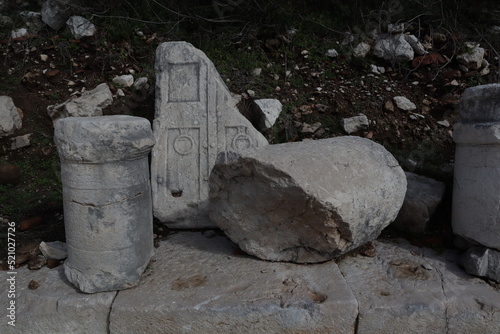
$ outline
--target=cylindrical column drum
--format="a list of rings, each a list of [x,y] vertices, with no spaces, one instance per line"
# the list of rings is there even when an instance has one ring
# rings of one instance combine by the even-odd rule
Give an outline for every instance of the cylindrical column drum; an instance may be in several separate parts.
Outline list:
[[[470,88],[464,91],[459,108],[460,122],[455,125],[453,137],[457,145],[455,158],[452,221],[453,232],[468,240],[492,248],[500,249],[500,84],[492,84]]]
[[[55,123],[55,139],[61,162],[66,240],[68,248],[68,257],[64,265],[65,273],[69,281],[83,292],[91,293],[126,289],[137,284],[153,253],[152,203],[149,176],[148,155],[155,142],[149,121],[143,118],[128,116],[106,116],[102,117],[72,117],[59,120]]]

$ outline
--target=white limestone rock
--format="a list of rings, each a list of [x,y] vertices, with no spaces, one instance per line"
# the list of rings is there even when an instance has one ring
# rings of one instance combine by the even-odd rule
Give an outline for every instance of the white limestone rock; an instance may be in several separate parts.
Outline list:
[[[48,259],[52,259],[61,260],[66,258],[67,256],[67,248],[66,243],[60,241],[48,242],[44,242],[42,241],[39,246],[39,248],[42,254]]]
[[[348,134],[352,134],[363,129],[365,129],[369,126],[369,122],[368,118],[364,115],[360,115],[358,116],[351,117],[349,118],[345,118],[341,120],[341,125],[344,131]]]
[[[412,35],[404,35],[406,40],[411,46],[416,54],[419,55],[424,55],[427,53],[424,47],[420,42],[416,36]]]
[[[111,333],[216,333],[220,334],[241,333],[249,334],[276,333],[298,334],[353,333],[358,307],[335,262],[306,266],[288,263],[271,263],[235,253],[238,247],[223,236],[213,236],[209,238],[199,233],[180,232],[161,242],[157,250],[156,261],[152,263],[140,285],[133,289],[120,292],[114,302],[109,319]]]
[[[495,250],[483,247],[473,247],[464,254],[462,258],[462,263],[467,273],[477,276],[484,277],[494,280],[500,283],[500,251]]]
[[[137,284],[153,253],[153,222],[148,160],[148,155],[155,142],[149,121],[143,118],[128,116],[103,116],[101,117],[72,117],[59,120],[55,123],[54,137],[61,162],[61,177],[63,188],[63,199],[66,237],[68,257],[64,264],[66,278],[83,292],[90,293],[127,289]]]
[[[151,171],[154,215],[170,228],[195,228],[216,226],[208,219],[208,178],[218,153],[227,150],[237,150],[268,145],[267,139],[237,110],[235,101],[212,63],[204,53],[185,42],[171,42],[162,44],[157,48],[156,61],[156,108],[153,130],[158,144],[153,148]]]
[[[80,39],[83,37],[90,37],[94,35],[96,31],[95,25],[88,20],[83,17],[79,16],[71,16],[66,22],[66,24],[70,30],[72,34],[76,39]]]
[[[330,58],[334,58],[338,57],[339,54],[338,53],[335,49],[330,49],[326,51],[325,55]]]
[[[365,58],[368,53],[371,49],[371,46],[368,44],[364,42],[360,42],[353,50],[353,53],[354,57],[359,58]]]
[[[479,334],[500,332],[500,292],[482,280],[466,274],[458,265],[458,254],[451,249],[438,254],[433,249],[417,247],[402,239],[374,241],[376,257],[352,256],[341,260],[338,264],[341,271],[358,302],[359,312],[356,334],[369,334],[402,333],[409,334],[432,333],[456,333]]]
[[[265,131],[273,127],[280,114],[282,110],[282,105],[280,101],[276,99],[260,99],[258,100],[254,100],[255,106],[257,111],[260,115],[261,122],[260,123],[260,130]]]
[[[134,79],[133,75],[129,74],[124,75],[118,76],[112,79],[113,83],[125,87],[131,87],[134,83]]]
[[[73,97],[63,103],[56,105],[51,105],[46,108],[49,115],[54,122],[60,118],[71,117],[86,117],[101,116],[103,115],[102,110],[111,104],[113,100],[113,96],[107,84],[106,83],[102,83],[92,90],[86,91],[79,97]]]
[[[28,34],[28,30],[25,28],[20,28],[11,31],[11,37],[12,39],[19,38],[26,36]]]
[[[382,34],[377,37],[374,48],[373,53],[376,56],[390,61],[394,61],[407,62],[413,60],[414,56],[414,51],[411,45],[407,42],[404,34],[388,35],[390,34]]]
[[[457,56],[457,61],[461,64],[472,70],[476,70],[480,68],[484,57],[485,52],[484,48],[479,47],[479,44],[470,42],[465,43],[465,47],[467,51]]]
[[[416,105],[407,98],[403,96],[397,96],[393,97],[393,99],[394,102],[399,109],[406,111],[410,111],[415,110],[417,109]]]
[[[332,259],[377,237],[386,226],[395,219],[402,204],[406,190],[406,177],[394,157],[380,145],[370,140],[358,137],[339,137],[327,139],[272,145],[252,150],[237,152],[225,152],[220,154],[210,177],[210,218],[235,242],[246,252],[265,260],[304,263],[320,262]]]
[[[391,223],[391,226],[401,231],[416,234],[423,234],[427,229],[429,222],[437,207],[441,203],[445,190],[445,184],[430,178],[409,172],[405,172],[407,180],[407,190],[403,204],[395,221]]]
[[[11,135],[17,130],[21,129],[22,125],[22,120],[21,115],[15,105],[11,97],[5,96],[0,96],[0,137],[3,137]]]

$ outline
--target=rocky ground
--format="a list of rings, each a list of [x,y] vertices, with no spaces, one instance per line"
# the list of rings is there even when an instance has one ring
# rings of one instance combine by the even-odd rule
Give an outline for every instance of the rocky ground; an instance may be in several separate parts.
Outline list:
[[[97,32],[91,37],[75,38],[66,27],[56,31],[45,25],[33,23],[27,34],[17,37],[10,34],[12,30],[23,25],[16,19],[14,24],[4,27],[0,36],[0,95],[10,96],[23,115],[22,127],[9,137],[0,138],[0,147],[4,148],[0,158],[0,164],[11,164],[19,168],[20,177],[0,185],[0,215],[3,220],[2,235],[8,221],[16,221],[20,253],[33,242],[64,240],[61,190],[57,152],[53,140],[52,121],[47,113],[47,106],[64,102],[72,96],[94,88],[101,82],[108,83],[114,95],[113,104],[104,110],[104,114],[126,114],[152,118],[154,114],[154,51],[161,42],[181,39],[189,41],[202,50],[212,59],[232,92],[241,96],[240,110],[252,120],[251,100],[261,98],[276,98],[282,102],[283,110],[275,126],[265,133],[271,143],[342,136],[347,134],[341,124],[341,120],[364,114],[369,123],[351,134],[368,138],[385,146],[398,160],[404,169],[436,178],[450,184],[454,151],[452,136],[453,126],[458,117],[456,106],[464,89],[479,84],[497,82],[499,58],[492,41],[476,36],[473,41],[465,34],[453,33],[432,25],[418,25],[416,20],[407,22],[403,32],[417,36],[427,55],[402,62],[376,57],[371,50],[366,56],[356,58],[354,50],[362,40],[373,46],[374,40],[360,34],[326,31],[320,34],[298,29],[284,29],[271,34],[246,34],[212,33],[212,41],[199,34],[186,35],[155,31],[151,27],[135,29],[125,36],[115,37],[110,26],[97,24]],[[149,78],[149,89],[138,90],[113,83],[112,78],[124,74]],[[458,61],[460,55],[473,53],[475,47],[464,44],[471,41],[478,43],[485,50],[478,67]],[[29,146],[10,150],[11,139],[30,134]],[[406,108],[398,105],[395,99],[398,95],[407,98],[415,107]]]

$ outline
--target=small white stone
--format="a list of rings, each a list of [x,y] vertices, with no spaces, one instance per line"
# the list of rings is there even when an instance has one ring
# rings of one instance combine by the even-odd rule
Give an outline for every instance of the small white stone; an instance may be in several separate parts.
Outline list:
[[[128,74],[129,75],[123,75],[115,77],[112,81],[116,84],[121,86],[128,87],[132,86],[134,82],[134,78],[132,75]]]
[[[20,29],[13,30],[11,31],[11,35],[12,39],[24,37],[28,32],[26,28],[18,28]]]
[[[449,127],[450,125],[448,121],[446,120],[442,120],[444,121],[437,121],[437,125],[438,124],[444,127]]]
[[[125,95],[124,91],[122,89],[118,89],[117,92],[117,96],[124,97]]]
[[[334,49],[330,49],[326,51],[326,56],[331,57],[329,58],[334,58],[338,57],[338,52]]]
[[[41,61],[42,61],[46,62],[48,59],[48,55],[44,54],[41,54],[40,57]]]
[[[247,94],[251,97],[255,97],[256,95],[255,91],[249,89],[248,91],[247,89]]]
[[[260,76],[262,71],[262,68],[256,68],[252,70],[251,73],[252,76]]]
[[[397,96],[392,98],[398,108],[407,111],[409,111],[417,109],[416,105],[404,96]]]

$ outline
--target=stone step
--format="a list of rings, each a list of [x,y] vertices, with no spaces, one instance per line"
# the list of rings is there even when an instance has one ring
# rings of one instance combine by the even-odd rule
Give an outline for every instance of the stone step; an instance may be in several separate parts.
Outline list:
[[[9,318],[3,316],[0,333],[249,333],[479,333],[500,333],[500,292],[482,280],[468,275],[456,263],[457,253],[449,250],[439,254],[430,249],[416,247],[401,239],[375,241],[375,257],[347,256],[337,264],[333,261],[311,265],[305,265],[262,261],[243,253],[226,237],[217,233],[179,232],[161,242],[152,261],[146,270],[138,286],[124,291],[89,294],[81,293],[66,280],[62,266],[51,270],[46,268],[36,271],[20,268],[16,270],[16,327],[8,325]],[[9,272],[3,272],[0,287],[4,294],[0,301],[3,314],[8,312]]]

